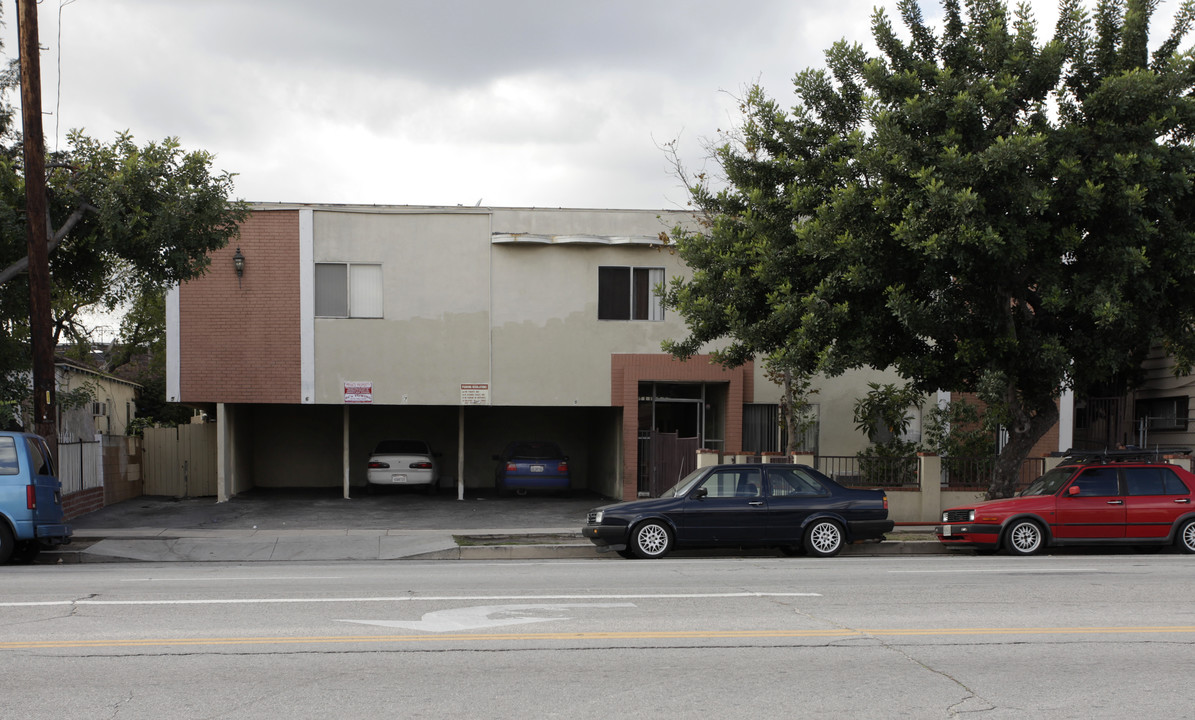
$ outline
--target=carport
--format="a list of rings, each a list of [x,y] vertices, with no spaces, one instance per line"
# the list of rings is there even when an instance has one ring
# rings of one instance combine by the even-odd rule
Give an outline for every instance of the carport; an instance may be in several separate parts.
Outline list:
[[[618,498],[622,482],[621,407],[505,407],[483,406],[219,404],[215,410],[220,429],[217,442],[218,492],[220,501],[251,488],[342,487],[345,498],[353,487],[365,484],[365,466],[371,451],[380,440],[410,438],[426,440],[439,457],[442,493],[454,485],[461,499],[467,490],[486,494],[494,488],[494,456],[509,442],[521,440],[553,440],[569,455],[573,489]]]

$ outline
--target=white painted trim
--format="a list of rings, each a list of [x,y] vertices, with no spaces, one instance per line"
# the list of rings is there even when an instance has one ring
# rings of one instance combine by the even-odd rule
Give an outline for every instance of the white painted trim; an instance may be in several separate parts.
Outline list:
[[[180,379],[181,375],[180,340],[180,297],[179,286],[175,285],[167,290],[165,301],[166,341],[166,395],[168,401],[175,402],[180,401]]]
[[[1062,453],[1073,448],[1074,415],[1074,390],[1066,389],[1059,398],[1059,418],[1058,422],[1059,430],[1058,450]]]
[[[300,404],[315,404],[315,358],[314,317],[314,228],[313,209],[308,208],[299,210],[299,216],[300,344]]]
[[[491,244],[581,244],[604,245],[637,245],[660,246],[666,244],[657,236],[611,236],[582,234],[572,235],[549,235],[529,233],[491,233]]]

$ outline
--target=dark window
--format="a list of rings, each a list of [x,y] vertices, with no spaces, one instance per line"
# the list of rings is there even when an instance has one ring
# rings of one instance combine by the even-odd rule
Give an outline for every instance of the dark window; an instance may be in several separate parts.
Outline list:
[[[703,481],[700,487],[706,489],[708,497],[715,498],[742,497],[755,497],[760,495],[761,484],[759,471],[754,469],[744,470],[724,470],[713,473]]]
[[[390,441],[383,441],[378,444],[374,450],[374,454],[430,454],[428,447],[425,442],[413,440],[392,440]]]
[[[1135,496],[1160,495],[1186,495],[1189,491],[1175,473],[1165,468],[1125,468],[1125,477],[1128,495]]]
[[[1189,399],[1186,395],[1174,397],[1137,400],[1135,407],[1135,414],[1138,425],[1144,420],[1148,430],[1161,431],[1187,431]]]
[[[512,446],[508,455],[509,458],[535,460],[558,459],[565,457],[556,443],[546,442],[529,442],[527,443],[518,443]]]
[[[776,497],[793,496],[823,496],[828,494],[823,486],[809,474],[796,469],[769,469],[768,474],[771,484],[771,494]]]
[[[661,301],[653,292],[654,286],[663,282],[663,268],[598,267],[598,320],[645,320],[656,321],[664,319]]]
[[[1076,496],[1083,497],[1094,497],[1115,496],[1119,495],[1117,475],[1117,470],[1113,468],[1097,468],[1084,471],[1072,484],[1080,489]]]

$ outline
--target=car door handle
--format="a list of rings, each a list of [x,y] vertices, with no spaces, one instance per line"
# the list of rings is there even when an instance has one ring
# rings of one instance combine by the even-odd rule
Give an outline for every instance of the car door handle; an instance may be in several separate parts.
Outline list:
[[[752,502],[747,503],[752,506],[760,506],[764,505],[764,501],[750,501]]]
[[[1123,501],[1119,500],[1115,500],[1111,501],[1108,501],[1107,504],[1112,505],[1123,505],[1124,503]]]
[[[1190,503],[1190,499],[1188,498],[1180,498],[1182,499],[1176,499],[1174,502],[1178,503],[1182,503],[1186,504]]]

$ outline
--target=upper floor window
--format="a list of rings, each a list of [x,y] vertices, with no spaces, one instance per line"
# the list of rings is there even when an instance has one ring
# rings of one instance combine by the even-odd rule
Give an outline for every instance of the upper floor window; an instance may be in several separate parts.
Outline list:
[[[628,267],[599,267],[598,312],[598,320],[640,320],[663,321],[663,307],[660,299],[654,295],[653,288],[664,281],[664,268]]]
[[[382,318],[383,314],[382,293],[382,266],[378,264],[340,263],[316,263],[314,280],[315,292],[315,316],[322,317]]]

